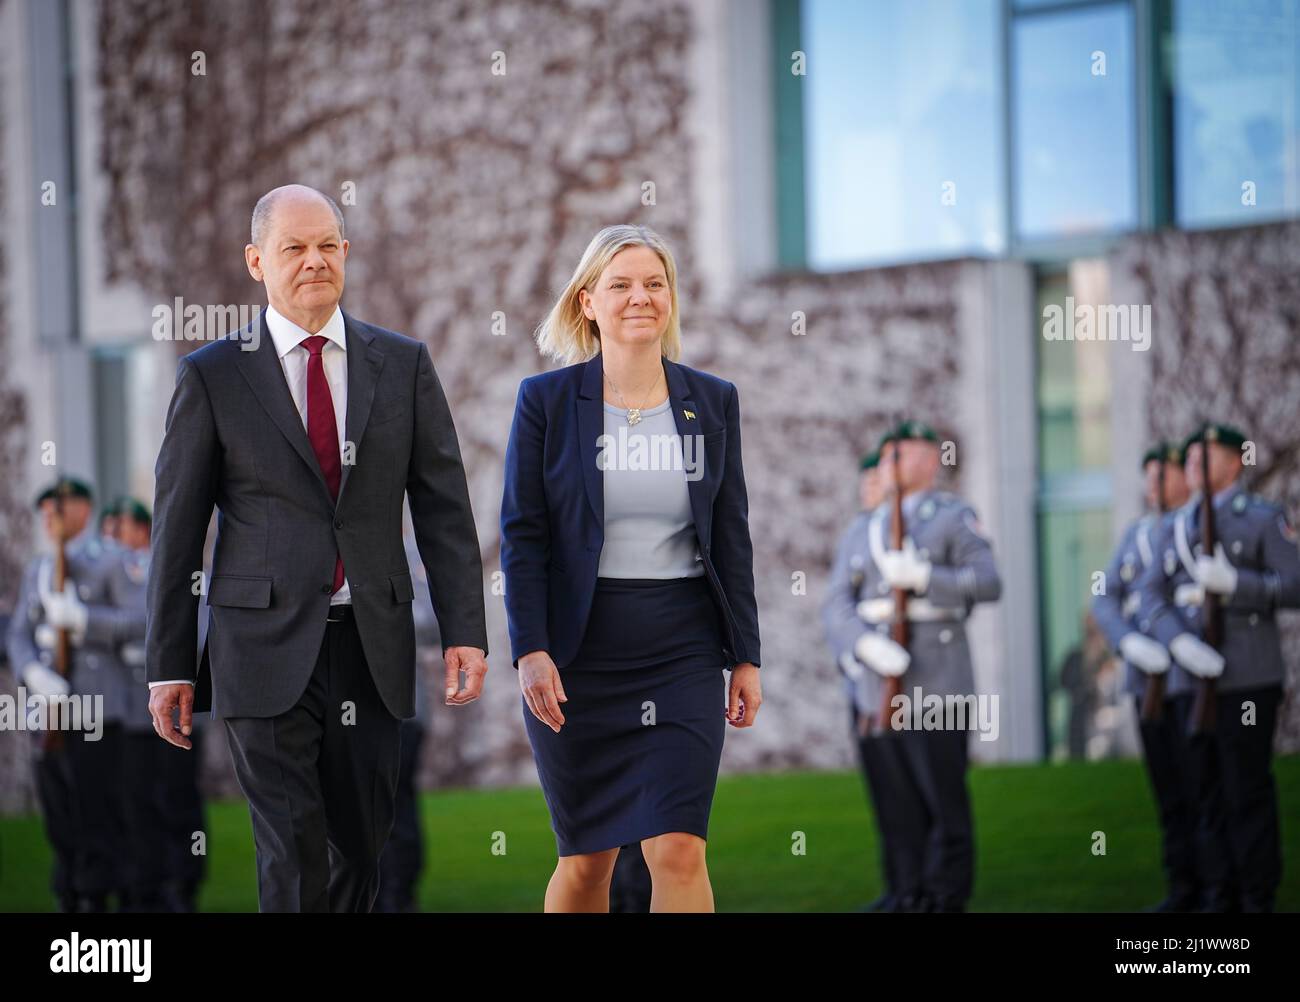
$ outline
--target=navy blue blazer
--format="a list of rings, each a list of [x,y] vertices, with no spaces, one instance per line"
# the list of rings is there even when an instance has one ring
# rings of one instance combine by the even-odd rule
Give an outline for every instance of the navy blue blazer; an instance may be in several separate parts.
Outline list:
[[[505,600],[514,667],[523,654],[545,649],[560,670],[574,659],[584,635],[594,594],[604,536],[603,473],[597,467],[598,438],[604,431],[602,356],[522,380],[507,449],[501,519],[501,564],[505,579]],[[703,566],[722,620],[727,668],[744,662],[761,663],[747,497],[742,464],[738,393],[733,383],[663,358],[673,415],[680,435],[703,435],[703,476],[687,482]]]

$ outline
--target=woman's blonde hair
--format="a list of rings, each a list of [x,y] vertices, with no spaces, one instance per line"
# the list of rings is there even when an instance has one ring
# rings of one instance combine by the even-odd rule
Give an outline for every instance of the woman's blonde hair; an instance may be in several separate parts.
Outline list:
[[[671,310],[668,324],[661,338],[661,354],[676,362],[681,350],[676,268],[673,256],[664,240],[649,227],[635,224],[619,224],[606,227],[597,233],[588,245],[574,273],[543,322],[536,329],[535,338],[542,353],[567,365],[592,359],[601,350],[597,323],[584,315],[578,294],[583,288],[591,292],[599,277],[615,255],[629,246],[645,246],[654,251],[663,262],[671,299]]]

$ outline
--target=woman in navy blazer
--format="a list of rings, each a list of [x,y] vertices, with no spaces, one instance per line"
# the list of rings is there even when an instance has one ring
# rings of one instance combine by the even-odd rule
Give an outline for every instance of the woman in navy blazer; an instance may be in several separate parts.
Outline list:
[[[761,702],[759,640],[736,386],[681,364],[675,260],[660,237],[644,226],[619,225],[598,232],[536,337],[543,353],[573,364],[522,381],[506,456],[501,557],[513,661],[519,673],[525,722],[556,836],[559,859],[546,893],[546,911],[608,911],[610,879],[620,846],[640,841],[653,880],[652,911],[712,911],[713,898],[705,863],[705,841],[725,726],[750,727]],[[722,670],[731,670],[728,692]]]

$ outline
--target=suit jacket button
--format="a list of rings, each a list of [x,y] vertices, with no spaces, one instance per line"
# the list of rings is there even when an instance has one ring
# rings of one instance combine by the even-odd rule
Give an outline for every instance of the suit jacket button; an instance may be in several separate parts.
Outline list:
[[[1252,613],[1249,617],[1249,624],[1253,626],[1257,625],[1259,620],[1258,614]]]
[[[321,592],[324,594],[331,594],[333,589],[332,588],[332,582],[331,584],[322,585]]]
[[[334,523],[334,527],[340,530],[343,528],[343,524],[342,520],[336,520]]]

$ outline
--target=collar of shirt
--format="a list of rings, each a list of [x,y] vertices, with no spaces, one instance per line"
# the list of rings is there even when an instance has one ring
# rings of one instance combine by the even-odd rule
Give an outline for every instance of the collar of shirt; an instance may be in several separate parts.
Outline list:
[[[924,497],[931,492],[928,490],[922,490],[904,496],[902,506],[905,517],[910,519],[914,514]]]
[[[282,315],[272,306],[268,305],[265,311],[267,326],[279,358],[283,358],[306,338],[312,335]],[[335,310],[322,329],[316,332],[346,352],[345,326],[341,309],[337,304]]]
[[[1240,485],[1238,480],[1234,480],[1232,483],[1215,494],[1214,499],[1215,508],[1220,507],[1230,500],[1239,489]]]

